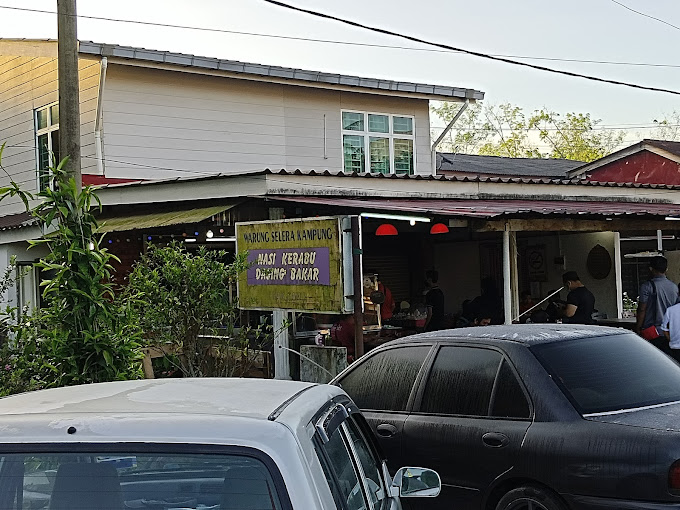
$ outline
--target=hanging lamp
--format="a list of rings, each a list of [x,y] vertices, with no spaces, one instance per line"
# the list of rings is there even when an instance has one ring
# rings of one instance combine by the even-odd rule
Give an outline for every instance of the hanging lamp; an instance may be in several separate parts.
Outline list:
[[[433,224],[430,230],[430,234],[444,234],[449,232],[449,230],[448,226],[443,223],[436,223],[434,224]]]
[[[398,230],[394,225],[387,223],[381,225],[376,229],[375,234],[377,236],[394,236],[398,235]]]

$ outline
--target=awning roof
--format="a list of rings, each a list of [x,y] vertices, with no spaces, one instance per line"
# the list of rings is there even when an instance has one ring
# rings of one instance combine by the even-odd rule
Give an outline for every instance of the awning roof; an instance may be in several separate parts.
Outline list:
[[[100,231],[105,232],[138,230],[184,224],[190,224],[199,222],[221,213],[236,206],[237,202],[226,205],[221,205],[209,207],[188,209],[165,212],[139,214],[105,218],[99,218],[100,227]]]
[[[680,204],[623,202],[613,201],[573,201],[478,199],[460,200],[456,199],[444,200],[414,199],[373,199],[355,198],[295,196],[279,196],[276,200],[360,209],[436,215],[441,216],[456,216],[476,218],[492,218],[507,215],[528,214],[555,215],[636,216],[680,216]]]
[[[24,227],[33,225],[37,223],[37,220],[28,212],[23,212],[4,216],[0,216],[0,231],[18,229]]]

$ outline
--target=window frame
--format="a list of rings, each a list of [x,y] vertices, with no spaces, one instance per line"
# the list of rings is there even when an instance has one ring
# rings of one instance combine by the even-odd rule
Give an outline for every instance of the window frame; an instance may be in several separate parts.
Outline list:
[[[345,162],[344,139],[345,135],[361,136],[363,138],[364,150],[364,171],[359,173],[369,174],[381,174],[382,172],[371,172],[370,149],[370,138],[387,138],[389,142],[389,171],[386,175],[416,175],[416,154],[417,150],[416,141],[416,119],[414,115],[389,113],[348,109],[342,109],[340,117],[340,140],[342,151],[342,169],[343,173],[350,173],[345,170]],[[413,163],[410,173],[404,173],[396,174],[395,165],[395,156],[394,143],[395,139],[402,140],[411,140],[413,149],[412,152]],[[360,131],[358,130],[344,130],[343,119],[343,113],[363,114],[363,119],[364,129]],[[369,131],[369,115],[384,116],[388,116],[388,121],[389,129],[387,133]],[[412,125],[412,134],[400,134],[394,133],[394,117],[402,117],[411,119]]]
[[[54,153],[51,133],[59,131],[59,122],[52,124],[52,107],[60,105],[58,100],[35,109],[33,113],[35,137],[36,157],[36,189],[40,192],[48,188],[43,188],[41,182],[41,172],[46,171],[41,168],[39,137],[43,135],[47,135],[48,147],[48,167],[47,171],[48,175],[48,185],[49,189],[53,189],[52,177],[52,173],[48,168],[53,167],[59,162],[54,160]],[[39,128],[38,119],[38,113],[45,110],[47,117],[47,126],[44,128]]]

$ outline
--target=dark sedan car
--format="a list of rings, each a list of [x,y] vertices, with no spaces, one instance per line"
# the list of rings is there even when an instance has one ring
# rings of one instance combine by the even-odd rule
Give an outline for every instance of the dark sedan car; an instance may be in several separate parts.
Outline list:
[[[420,508],[461,510],[680,509],[680,366],[645,340],[623,329],[567,325],[516,325],[458,329],[418,335],[385,344],[355,362],[335,379],[361,408],[384,449],[390,465],[427,465],[441,474],[443,487],[440,498],[422,504]]]

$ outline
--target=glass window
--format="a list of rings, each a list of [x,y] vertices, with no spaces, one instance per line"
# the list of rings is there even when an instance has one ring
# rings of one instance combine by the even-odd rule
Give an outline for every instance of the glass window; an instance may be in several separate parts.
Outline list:
[[[343,439],[342,433],[343,427],[338,427],[333,433],[328,442],[324,444],[322,448],[326,454],[327,462],[323,455],[319,455],[324,472],[331,488],[335,487],[335,491],[342,502],[346,502],[347,510],[367,510],[367,504],[361,484],[353,463],[351,455]]]
[[[364,131],[364,113],[346,112],[342,112],[342,118],[343,130]]]
[[[670,402],[680,401],[680,367],[660,350],[633,333],[629,333],[546,343],[530,347],[532,351],[575,406],[577,410],[584,414],[634,408]]]
[[[37,110],[37,128],[38,130],[47,128],[48,126],[48,113],[47,109]]]
[[[347,135],[343,135],[344,163],[344,171],[348,173],[356,172],[360,173],[365,171],[364,136]]]
[[[281,500],[269,470],[263,462],[253,457],[235,454],[141,454],[126,452],[113,453],[92,451],[88,453],[36,454],[15,454],[0,456],[0,508],[8,510],[28,509],[45,508],[57,509],[78,508],[102,509],[147,508],[219,508],[226,509],[255,508],[263,510],[278,510],[282,508]]]
[[[374,173],[390,174],[389,146],[389,138],[384,138],[370,137],[369,147],[370,155],[370,171]]]
[[[382,485],[382,481],[380,473],[381,469],[381,463],[367,442],[356,423],[352,420],[347,420],[346,423],[349,437],[355,450],[368,484],[368,494],[374,506],[379,508],[379,502],[385,499],[385,492]]]
[[[340,385],[350,396],[360,409],[395,411],[405,411],[417,375],[426,357],[430,350],[430,346],[413,346],[386,350],[378,353],[361,362],[340,381]]]
[[[35,111],[37,158],[37,178],[39,191],[43,191],[50,186],[50,167],[57,165],[60,160],[59,139],[59,107],[57,103],[40,109]]]
[[[488,349],[457,347],[442,347],[437,355],[426,385],[420,411],[426,413],[454,415],[487,416],[493,386],[502,356],[499,352]]]
[[[413,135],[413,119],[409,117],[402,117],[394,116],[393,119],[393,132],[396,134],[404,134]]]
[[[60,105],[56,104],[50,107],[50,125],[60,124],[59,123],[59,106]]]
[[[413,174],[414,167],[413,154],[413,139],[394,139],[394,149],[395,171],[396,174]]]
[[[389,117],[386,115],[382,115],[368,114],[368,124],[370,132],[385,133],[389,133]]]
[[[528,401],[516,376],[506,359],[504,360],[500,369],[496,383],[492,408],[492,416],[514,418],[530,418],[530,409]]]

